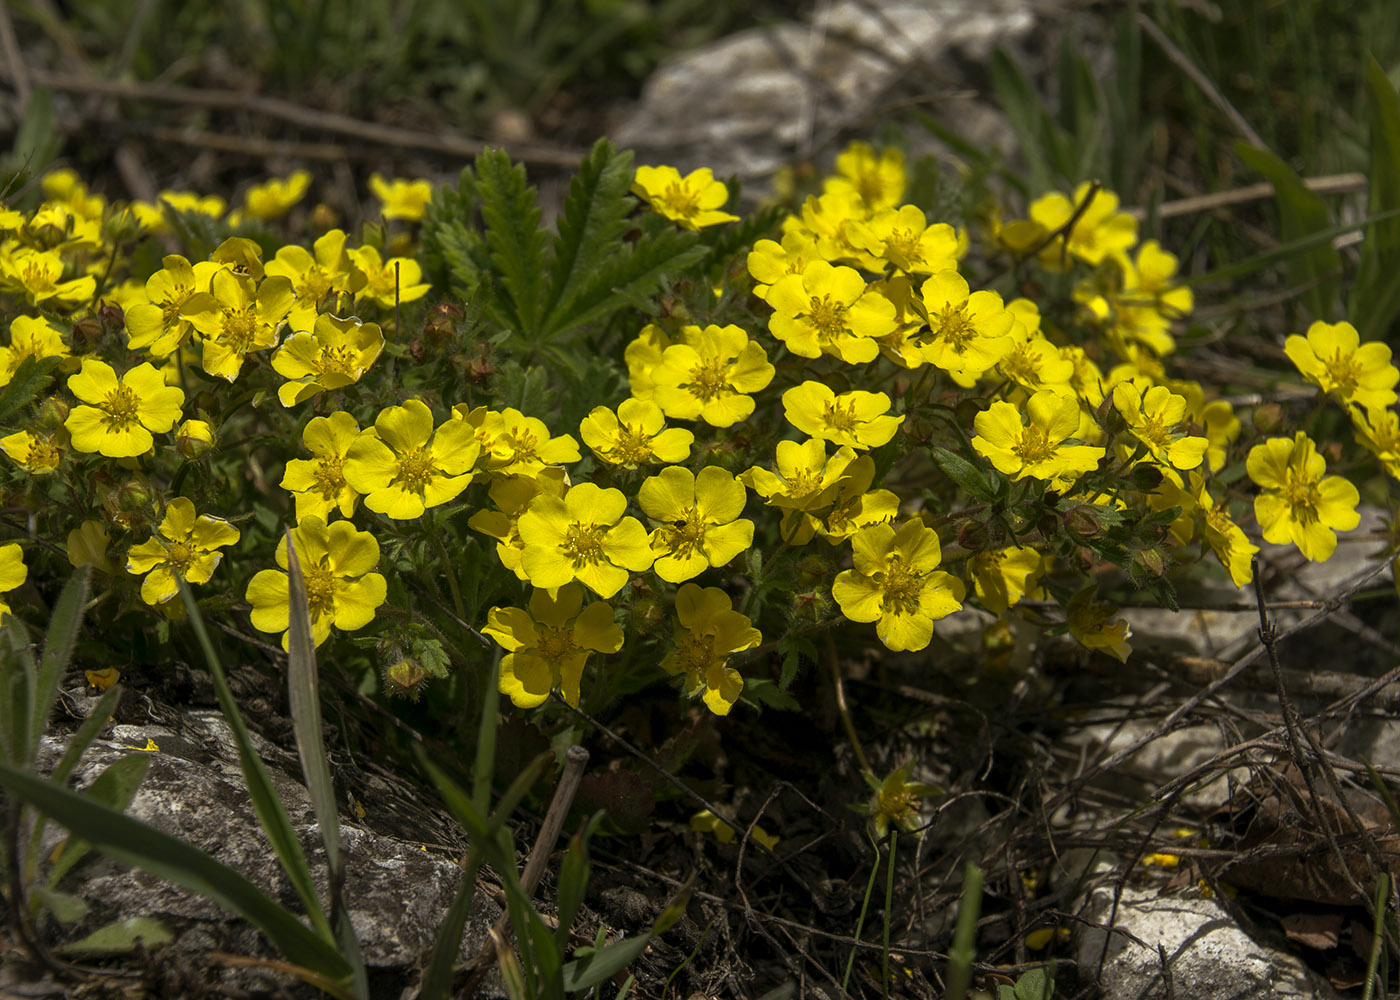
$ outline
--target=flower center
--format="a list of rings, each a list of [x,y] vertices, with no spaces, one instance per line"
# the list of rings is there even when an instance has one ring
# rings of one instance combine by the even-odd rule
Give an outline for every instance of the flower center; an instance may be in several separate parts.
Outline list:
[[[672,182],[667,187],[659,199],[665,208],[678,215],[687,218],[695,215],[699,212],[698,193],[689,189],[680,182]]]
[[[109,414],[109,423],[118,429],[123,429],[137,418],[140,406],[140,400],[134,391],[122,384],[118,386],[107,394],[101,406]]]
[[[977,336],[977,332],[967,312],[966,302],[956,305],[947,305],[937,314],[936,323],[930,322],[936,328],[934,336],[945,341],[958,353],[962,353]]]
[[[691,634],[677,648],[677,658],[684,667],[686,673],[692,677],[699,677],[715,659],[713,648],[713,636]]]
[[[610,450],[610,455],[618,464],[632,466],[648,462],[653,456],[651,436],[642,431],[634,429],[630,425],[622,424],[616,443]]]
[[[28,463],[33,471],[52,471],[58,467],[61,456],[61,450],[50,441],[36,441],[31,445],[28,456]]]
[[[663,541],[672,554],[678,558],[689,558],[703,543],[706,525],[704,521],[693,508],[684,511],[684,520],[670,525],[663,526],[660,530]]]
[[[1013,450],[1018,457],[1028,466],[1049,459],[1055,450],[1055,444],[1044,429],[1031,424],[1023,429],[1019,440]]]
[[[245,354],[252,344],[256,333],[257,321],[252,305],[224,309],[221,337],[235,354]]]
[[[569,525],[563,547],[566,558],[570,558],[576,567],[594,565],[604,561],[603,537],[609,526],[591,523],[574,522]]]
[[[823,419],[825,424],[829,429],[849,433],[853,431],[857,423],[857,419],[853,402],[832,401],[824,404]]]
[[[26,263],[23,269],[22,281],[25,287],[36,294],[50,292],[56,287],[56,273],[42,260]]]
[[[1355,392],[1361,370],[1354,353],[1344,355],[1340,350],[1324,362],[1328,376],[1335,384],[1335,388],[1344,395],[1348,396]]]
[[[430,452],[426,448],[418,447],[409,450],[400,455],[397,468],[396,481],[407,491],[421,495],[436,473]]]
[[[706,403],[720,395],[727,389],[727,366],[723,359],[718,357],[712,357],[703,360],[689,371],[687,386],[694,395]]]
[[[1320,496],[1316,482],[1309,479],[1302,479],[1290,474],[1283,490],[1284,497],[1289,507],[1293,519],[1305,525],[1319,521],[1318,507],[1320,503]]]
[[[1169,429],[1163,425],[1160,416],[1150,416],[1144,413],[1141,417],[1141,421],[1133,428],[1133,433],[1142,441],[1155,451],[1161,449],[1167,442],[1170,435]]]
[[[332,282],[330,277],[320,265],[312,265],[301,277],[300,284],[295,288],[296,296],[312,303],[318,303],[330,289]]]
[[[810,322],[823,335],[829,338],[845,333],[847,304],[832,301],[828,293],[819,298],[814,295],[810,297],[809,312]]]
[[[346,484],[342,471],[343,463],[343,458],[336,456],[329,456],[320,460],[313,473],[315,484],[314,490],[319,492],[323,498],[328,500],[337,497]]]
[[[310,615],[313,621],[323,616],[334,615],[335,579],[331,570],[321,566],[315,566],[302,571]]]
[[[1039,368],[1039,358],[1025,345],[1017,345],[999,364],[1000,370],[1008,377],[1022,385],[1032,388],[1039,387],[1041,383]]]
[[[892,230],[886,241],[886,254],[887,258],[892,253],[901,257],[911,265],[923,262],[923,256],[920,250],[919,235],[909,230],[896,228]]]
[[[339,345],[323,349],[320,361],[323,373],[334,373],[349,376],[354,375],[358,367],[356,363],[356,351],[348,345]]]
[[[538,655],[556,669],[559,663],[580,651],[573,639],[572,628],[556,626],[539,626],[539,638],[536,648]]]
[[[919,607],[919,599],[925,585],[924,576],[917,566],[908,563],[901,557],[897,555],[891,557],[884,575],[883,588],[884,595],[883,602],[886,611],[902,615],[908,615],[916,613]]]
[[[174,572],[183,577],[197,554],[188,541],[177,541],[167,546],[167,561]]]

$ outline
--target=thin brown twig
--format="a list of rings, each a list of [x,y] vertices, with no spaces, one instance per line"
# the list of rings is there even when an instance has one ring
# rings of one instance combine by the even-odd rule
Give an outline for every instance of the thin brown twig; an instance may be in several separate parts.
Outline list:
[[[1250,145],[1267,150],[1267,146],[1255,130],[1183,51],[1172,42],[1150,17],[1139,12],[1136,21],[1163,52],[1202,92],[1226,117],[1240,134]]]
[[[200,89],[160,84],[90,78],[80,75],[37,70],[32,73],[34,82],[65,92],[111,95],[118,98],[208,108],[237,110],[285,121],[302,127],[351,136],[360,141],[398,149],[413,149],[460,157],[474,157],[488,148],[488,144],[449,133],[432,133],[357,119],[347,115],[308,107],[288,100],[229,90]],[[584,151],[531,145],[511,147],[511,157],[524,162],[553,166],[577,166]]]
[[[21,114],[27,109],[33,89],[29,73],[19,49],[12,21],[9,14],[8,4],[0,3],[0,48],[4,53]]]
[[[1162,219],[1197,214],[1274,197],[1276,191],[1272,183],[1262,182],[1223,191],[1164,202],[1155,209],[1155,217]],[[1303,185],[1310,191],[1320,194],[1339,194],[1365,190],[1369,182],[1365,174],[1350,172],[1303,179]],[[1131,207],[1123,211],[1142,221],[1149,211],[1144,207]]]

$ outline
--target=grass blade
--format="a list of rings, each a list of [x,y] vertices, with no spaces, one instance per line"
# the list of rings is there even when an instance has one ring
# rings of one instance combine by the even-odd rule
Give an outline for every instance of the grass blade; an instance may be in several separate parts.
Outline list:
[[[971,977],[971,965],[975,954],[976,932],[980,912],[983,878],[982,870],[970,863],[966,866],[963,893],[960,901],[953,943],[950,949],[948,971],[945,981],[947,986],[945,995],[951,997],[965,997]]]
[[[30,693],[31,703],[28,759],[32,761],[57,695],[58,686],[71,658],[82,623],[83,611],[87,598],[90,567],[82,567],[69,579],[53,608],[39,665],[37,683]]]
[[[115,760],[96,776],[92,782],[81,794],[92,801],[124,813],[135,796],[149,766],[150,756],[143,752],[137,752]],[[62,878],[93,846],[82,838],[70,837],[58,858],[49,871],[48,882],[50,887],[55,887]]]
[[[1400,262],[1400,218],[1371,226],[1364,242],[1355,285],[1350,300],[1349,317],[1363,340],[1382,339],[1400,312],[1400,294],[1394,280],[1395,268]],[[1365,82],[1370,112],[1370,158],[1368,211],[1373,215],[1400,208],[1400,96],[1374,58],[1369,56],[1365,76]]]
[[[306,858],[284,806],[277,794],[263,762],[254,751],[249,734],[188,584],[177,575],[176,580],[187,611],[189,621],[204,652],[221,709],[232,731],[251,801],[260,823],[282,866],[307,911],[317,934],[328,944],[336,938],[318,898]]]
[[[483,858],[480,851],[473,847],[468,854],[462,876],[462,880],[436,937],[429,961],[425,970],[420,991],[420,1000],[447,1000],[452,983],[453,964],[459,952],[466,922],[475,896],[476,878]]]
[[[349,967],[335,947],[302,924],[291,912],[274,902],[244,876],[190,844],[80,794],[5,765],[0,765],[0,782],[12,795],[24,800],[116,860],[135,866],[211,899],[258,927],[289,960],[339,981],[349,975]]]

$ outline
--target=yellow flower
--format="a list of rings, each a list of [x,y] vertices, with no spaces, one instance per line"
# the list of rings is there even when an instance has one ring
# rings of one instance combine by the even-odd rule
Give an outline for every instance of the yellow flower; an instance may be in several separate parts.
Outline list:
[[[7,593],[19,587],[27,580],[28,569],[24,561],[21,547],[18,543],[0,544],[0,593]],[[0,600],[0,618],[12,614],[8,601]]]
[[[544,492],[562,499],[568,487],[567,476],[561,468],[545,468],[535,477],[520,475],[496,478],[487,493],[497,510],[479,510],[468,519],[468,527],[497,539],[497,553],[503,566],[513,572],[522,581],[528,581],[528,576],[520,563],[524,547],[518,531],[519,519],[534,498]]]
[[[638,502],[644,512],[657,526],[651,536],[651,549],[656,559],[653,569],[666,582],[679,583],[697,576],[707,568],[724,566],[753,542],[754,526],[751,521],[740,519],[746,500],[746,489],[733,475],[718,467],[705,467],[697,476],[684,468],[671,466],[643,482],[638,493]]]
[[[1065,358],[1055,346],[1039,332],[1040,316],[1034,304],[1025,299],[1017,299],[1008,305],[1008,312],[1015,319],[1010,334],[1010,348],[998,362],[997,372],[1029,393],[1050,389],[1063,396],[1076,396],[1072,381],[1075,374],[1074,362]]]
[[[665,349],[678,341],[674,341],[656,324],[648,324],[624,349],[624,360],[628,369],[629,384],[634,398],[651,401],[654,393],[653,371],[661,362]],[[699,327],[686,327],[690,330],[699,331]],[[687,342],[683,336],[681,342]]]
[[[857,458],[853,449],[843,446],[828,460],[826,453],[826,444],[818,438],[803,442],[787,440],[778,442],[776,449],[776,474],[756,465],[740,475],[740,479],[766,499],[767,505],[789,510],[814,511],[829,506],[834,500],[839,484],[849,474],[848,469]]]
[[[65,265],[59,252],[20,247],[7,251],[0,251],[0,278],[8,286],[21,294],[32,304],[42,303],[76,305],[92,299],[96,291],[96,279],[91,275],[84,275],[67,281],[63,280]]]
[[[524,416],[520,411],[509,407],[500,412],[484,411],[479,425],[473,425],[462,403],[454,408],[454,417],[467,422],[482,447],[480,465],[494,476],[517,475],[535,476],[548,466],[579,461],[580,455],[577,441],[567,433],[553,438],[546,424],[537,418]]]
[[[868,455],[862,455],[847,465],[830,498],[831,507],[821,520],[806,512],[801,513],[802,520],[834,546],[866,526],[894,520],[899,513],[900,501],[896,493],[883,489],[870,491],[875,471],[875,461]],[[799,529],[795,537],[789,540],[796,544],[803,544],[811,538],[811,530]]]
[[[877,211],[868,221],[854,220],[847,227],[848,237],[854,245],[870,254],[876,263],[876,270],[883,270],[886,261],[907,274],[932,274],[957,267],[958,237],[953,227],[945,223],[929,224],[923,210],[913,205],[905,205],[897,209],[888,208]]]
[[[360,494],[346,483],[343,469],[348,451],[360,435],[360,427],[349,413],[338,411],[324,417],[316,417],[309,421],[302,434],[303,443],[315,458],[311,460],[299,459],[288,460],[280,486],[294,494],[296,518],[299,522],[310,515],[324,520],[337,510],[344,517],[352,517]]]
[[[1131,632],[1126,620],[1113,618],[1118,610],[1111,605],[1093,600],[1095,589],[1092,584],[1077,593],[1067,605],[1067,621],[1070,634],[1086,648],[1101,650],[1125,663],[1132,650],[1128,642]]]
[[[904,420],[903,416],[889,415],[891,400],[885,393],[874,393],[857,390],[838,395],[824,383],[808,380],[786,391],[782,396],[786,418],[793,426],[814,438],[863,450],[882,446],[891,440]]]
[[[467,423],[450,418],[435,430],[430,407],[418,400],[409,400],[401,406],[386,407],[376,418],[374,431],[360,435],[347,451],[342,473],[350,487],[365,496],[365,506],[394,520],[419,517],[426,509],[452,501],[470,484],[480,447]]]
[[[519,708],[533,708],[543,703],[553,689],[559,688],[567,704],[578,707],[582,672],[590,652],[616,653],[623,644],[623,631],[615,624],[613,609],[607,602],[597,601],[582,609],[583,589],[574,583],[561,587],[553,598],[547,590],[535,589],[527,611],[512,607],[491,607],[483,632],[508,651],[500,663],[499,689]]]
[[[15,317],[10,326],[10,345],[0,348],[0,385],[8,385],[25,358],[32,357],[36,360],[49,357],[70,358],[71,354],[68,347],[63,341],[61,332],[44,319],[22,315]]]
[[[1243,587],[1252,580],[1252,558],[1259,550],[1248,538],[1240,527],[1234,523],[1225,507],[1217,504],[1201,482],[1197,494],[1197,508],[1202,520],[1204,538],[1237,587]]]
[[[46,475],[56,471],[69,442],[67,431],[60,429],[53,433],[36,433],[24,430],[0,438],[0,451],[32,475]]]
[[[220,269],[210,278],[210,291],[197,293],[189,297],[180,312],[204,338],[201,365],[205,372],[232,382],[238,377],[247,354],[275,347],[280,326],[295,299],[290,281],[283,277],[270,277],[257,284],[255,279],[237,274],[230,270]]]
[[[272,368],[289,381],[278,388],[278,398],[284,407],[295,405],[326,391],[342,388],[358,381],[379,356],[385,342],[379,324],[362,322],[354,318],[341,319],[328,314],[316,316],[313,332],[296,332],[280,346],[271,358]]]
[[[344,290],[350,275],[350,259],[345,247],[346,235],[341,229],[331,229],[316,240],[311,251],[296,245],[285,246],[279,249],[274,259],[266,264],[266,275],[285,277],[291,282],[295,298],[288,315],[288,322],[292,331],[304,331],[313,328],[321,304],[331,292]]]
[[[1061,269],[1065,252],[1095,267],[1109,257],[1120,256],[1137,242],[1137,221],[1130,215],[1118,211],[1119,199],[1114,193],[1099,189],[1079,216],[1067,237],[1060,235],[1039,253],[1041,262],[1049,270]],[[1057,192],[1045,195],[1031,204],[1029,211],[1032,220],[1041,227],[1046,235],[1059,229],[1069,221],[1090,196],[1091,186],[1086,181],[1077,187],[1071,199]]]
[[[701,694],[706,705],[715,715],[727,715],[740,695],[744,681],[738,672],[727,665],[732,653],[756,647],[762,642],[762,635],[745,615],[733,610],[729,597],[721,589],[685,583],[677,591],[675,604],[678,622],[674,634],[676,647],[662,659],[662,667],[670,673],[683,676],[687,696]]]
[[[1078,431],[1080,424],[1080,407],[1076,399],[1047,389],[1032,394],[1024,405],[1026,421],[1021,409],[1005,401],[997,401],[973,419],[977,434],[971,442],[974,449],[992,462],[999,471],[1018,480],[1028,476],[1047,481],[1070,482],[1095,468],[1106,453],[1102,447],[1066,444]]]
[[[837,157],[835,165],[837,174],[824,180],[824,192],[857,196],[870,212],[899,205],[908,184],[904,154],[895,147],[886,147],[878,153],[866,142],[857,140],[848,145]]]
[[[584,442],[600,460],[629,469],[652,462],[675,463],[686,461],[695,436],[689,431],[679,428],[664,428],[664,412],[653,401],[631,398],[620,404],[616,413],[604,406],[595,407],[580,423],[580,434]]]
[[[393,308],[395,304],[415,301],[428,293],[430,285],[422,281],[422,267],[412,258],[396,257],[383,262],[377,249],[369,245],[347,251],[352,267],[347,289],[353,292],[356,303],[366,299],[386,308]]]
[[[640,196],[660,215],[675,222],[683,228],[694,231],[704,227],[738,220],[738,217],[718,210],[729,200],[729,192],[722,182],[715,180],[711,168],[700,168],[683,177],[676,168],[668,166],[639,166],[636,171],[632,192]]]
[[[546,493],[538,494],[518,520],[518,531],[523,547],[520,564],[530,582],[539,588],[554,589],[577,580],[605,599],[617,593],[628,580],[630,571],[644,571],[652,565],[652,552],[645,529],[635,518],[624,516],[626,499],[619,489],[603,489],[589,482],[570,487],[562,498]]]
[[[870,803],[859,810],[870,814],[872,828],[877,840],[883,839],[892,825],[907,831],[913,831],[920,825],[919,810],[919,800],[938,793],[937,787],[928,784],[908,781],[909,766],[905,766],[895,770],[882,781],[867,772],[865,777],[875,794]]]
[[[1186,417],[1187,403],[1186,398],[1173,394],[1166,386],[1152,386],[1143,392],[1139,383],[1129,381],[1119,383],[1113,390],[1114,406],[1125,421],[1129,432],[1147,451],[1148,457],[1158,465],[1185,471],[1200,467],[1210,443],[1206,438],[1184,434],[1182,424]],[[1122,445],[1129,455],[1134,451],[1129,445]]]
[[[925,649],[932,637],[932,622],[960,609],[965,592],[961,580],[936,569],[942,557],[937,533],[917,520],[908,520],[899,528],[883,523],[861,529],[852,537],[853,569],[838,573],[831,592],[846,619],[858,622],[877,622],[876,633],[881,642],[894,651]]]
[[[1354,404],[1366,408],[1384,408],[1396,402],[1397,394],[1394,388],[1400,377],[1400,371],[1391,363],[1391,349],[1381,341],[1360,345],[1358,331],[1349,323],[1328,324],[1318,321],[1309,327],[1306,337],[1291,334],[1286,341],[1284,350],[1303,376],[1344,405]]]
[[[175,430],[175,444],[178,454],[188,459],[195,460],[203,457],[213,450],[215,434],[212,426],[206,421],[194,419],[182,422]]]
[[[920,295],[928,317],[929,330],[916,333],[915,340],[925,360],[944,371],[978,376],[994,367],[1012,348],[1011,331],[1015,319],[1006,309],[1000,295],[989,290],[970,291],[967,282],[956,270],[948,269],[935,274],[922,284]]]
[[[1390,409],[1367,408],[1364,412],[1358,407],[1348,407],[1356,441],[1375,455],[1383,470],[1394,479],[1400,480],[1400,414]]]
[[[311,181],[311,174],[304,170],[297,170],[285,178],[274,178],[250,188],[245,195],[241,216],[264,221],[274,220],[284,215],[304,197]],[[238,224],[242,218],[234,218],[234,225]]]
[[[701,810],[690,817],[689,824],[691,829],[701,833],[711,833],[721,844],[731,844],[735,837],[735,830],[709,810]],[[752,840],[765,850],[771,853],[781,839],[766,831],[761,825],[753,824],[751,831]]]
[[[765,300],[772,284],[790,274],[800,275],[811,262],[822,259],[815,240],[810,233],[800,230],[792,230],[782,235],[781,243],[770,240],[757,240],[747,258],[748,271],[757,283],[753,289],[754,296]]]
[[[73,407],[64,424],[77,451],[117,458],[144,455],[155,447],[152,432],[169,432],[179,418],[185,394],[177,387],[166,386],[164,378],[150,363],[142,363],[118,378],[111,365],[85,357],[80,371],[67,379],[68,387],[78,399],[87,404]]]
[[[400,219],[410,221],[417,221],[423,218],[427,204],[432,200],[432,185],[427,180],[397,178],[387,181],[377,172],[372,174],[369,183],[370,189],[382,205],[381,215],[386,219]]]
[[[202,584],[208,581],[221,560],[223,554],[216,550],[238,542],[241,533],[224,519],[205,514],[196,516],[194,504],[186,497],[177,497],[170,502],[155,535],[145,542],[134,546],[128,551],[127,572],[136,575],[147,574],[141,588],[142,600],[151,605],[166,603],[178,593],[177,576],[192,584]]]
[[[968,569],[973,579],[976,594],[987,610],[999,615],[1018,603],[1029,592],[1033,592],[1044,569],[1044,559],[1038,550],[1030,547],[1013,546],[996,551],[979,552],[968,560]]]
[[[859,272],[850,267],[835,267],[823,260],[810,263],[801,274],[790,274],[776,281],[769,290],[767,301],[775,310],[769,321],[770,331],[796,355],[812,359],[826,352],[850,364],[872,361],[880,352],[877,339],[896,330],[895,306],[878,292],[869,291]]]
[[[668,417],[693,420],[699,418],[712,426],[727,427],[745,419],[753,412],[754,402],[749,394],[765,388],[771,381],[775,371],[762,347],[750,339],[745,331],[734,325],[720,326],[710,325],[702,329],[687,327],[687,342],[665,347],[661,361],[649,373],[654,386],[652,398]]]
[[[155,357],[165,358],[188,341],[193,328],[189,320],[182,315],[182,310],[189,299],[197,293],[208,291],[213,274],[223,268],[214,261],[201,261],[191,265],[187,259],[177,253],[163,257],[163,269],[153,274],[145,284],[146,301],[132,306],[125,314],[128,337],[128,347],[132,350],[146,350]]]
[[[1265,490],[1255,498],[1255,513],[1265,540],[1275,544],[1293,542],[1309,561],[1325,561],[1333,554],[1337,543],[1335,532],[1352,530],[1361,522],[1356,507],[1360,499],[1357,488],[1341,476],[1324,476],[1325,461],[1307,435],[1300,430],[1293,439],[1271,438],[1251,449],[1245,465],[1251,480]]]
[[[385,578],[374,570],[379,560],[379,544],[369,532],[357,531],[349,521],[338,521],[328,526],[319,517],[309,516],[290,532],[306,590],[314,645],[320,645],[329,635],[332,626],[350,632],[369,624],[388,593]],[[284,540],[277,545],[276,558],[281,570],[260,570],[247,587],[246,598],[252,606],[251,621],[256,629],[269,633],[283,632],[282,649],[289,649],[288,559]]]

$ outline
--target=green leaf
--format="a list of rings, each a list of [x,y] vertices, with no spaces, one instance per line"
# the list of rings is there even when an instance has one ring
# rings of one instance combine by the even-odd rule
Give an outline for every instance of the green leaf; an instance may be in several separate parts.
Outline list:
[[[18,174],[22,172],[30,176],[37,176],[43,173],[61,148],[62,137],[55,131],[52,92],[48,87],[38,87],[31,91],[29,100],[24,109],[24,117],[19,126],[11,152],[4,165],[5,172]]]
[[[579,326],[599,320],[615,311],[654,294],[668,276],[681,272],[702,259],[707,252],[695,233],[676,229],[664,229],[655,234],[645,236],[634,245],[618,244],[598,269],[591,274],[575,296],[570,314],[562,318],[552,333],[556,336]]]
[[[81,919],[87,914],[89,907],[85,900],[68,893],[62,892],[45,885],[35,885],[29,889],[29,900],[31,911],[37,914],[38,908],[47,909],[60,923],[69,924]]]
[[[31,762],[30,744],[32,692],[37,684],[38,668],[30,651],[28,635],[20,620],[7,615],[0,625],[0,640],[4,647],[0,652],[0,743],[5,761],[24,766]]]
[[[1290,240],[1273,249],[1243,260],[1231,263],[1201,274],[1184,277],[1180,283],[1186,286],[1197,286],[1229,280],[1284,263],[1304,253],[1323,247],[1329,247],[1336,237],[1346,235],[1388,219],[1400,218],[1400,209],[1385,212],[1354,222],[1343,223]]]
[[[573,838],[560,866],[557,881],[557,923],[555,934],[558,951],[562,954],[568,947],[572,926],[583,901],[589,877],[590,859],[588,847],[589,839],[603,819],[603,813],[594,814]]]
[[[1052,148],[1046,128],[1049,116],[1035,88],[1014,60],[998,47],[992,54],[988,68],[997,104],[1006,115],[1030,170],[1030,189],[1036,192],[1043,192],[1055,187],[1046,151]]]
[[[469,852],[460,883],[437,935],[423,978],[419,1000],[448,1000],[452,984],[453,964],[460,950],[462,937],[475,894],[476,878],[482,859],[482,853],[474,846]]]
[[[478,156],[475,165],[481,213],[486,225],[485,238],[495,270],[500,274],[502,286],[512,302],[516,329],[531,344],[538,342],[542,309],[546,234],[540,227],[540,211],[536,204],[534,189],[526,185],[524,166],[513,164],[505,151],[488,149]]]
[[[602,948],[585,947],[576,950],[574,959],[563,967],[563,988],[570,993],[586,990],[619,973],[644,952],[652,938],[664,933],[684,915],[690,896],[690,886],[688,882],[670,902],[647,932],[618,941]]]
[[[944,448],[935,446],[931,449],[932,457],[941,470],[971,495],[984,502],[990,502],[996,499],[996,492],[977,467],[960,456]]]
[[[1384,339],[1400,310],[1400,284],[1393,279],[1400,264],[1400,217],[1370,226],[1363,244],[1356,280],[1350,299],[1349,318],[1364,341]],[[1400,97],[1373,56],[1368,56],[1365,79],[1369,108],[1370,130],[1369,212],[1372,216],[1400,209]]]
[[[12,794],[40,810],[107,855],[203,895],[257,926],[289,960],[337,980],[349,976],[349,967],[333,945],[303,925],[293,914],[276,903],[238,872],[186,842],[70,790],[5,765],[0,765],[0,783]]]
[[[109,720],[120,699],[123,689],[119,684],[105,691],[77,731],[70,739],[60,760],[50,775],[51,779],[63,785],[83,755]]]
[[[26,354],[9,382],[0,393],[0,421],[8,420],[15,412],[31,403],[48,386],[54,371],[62,362],[62,358],[54,357],[36,358]]]
[[[1026,971],[1017,979],[1014,990],[1014,1000],[1048,1000],[1054,994],[1054,982],[1052,972],[1049,967],[1036,967]]]
[[[147,917],[135,917],[116,921],[98,929],[80,940],[54,949],[59,953],[66,955],[80,955],[88,957],[121,955],[130,953],[139,945],[149,948],[168,943],[174,939],[173,933],[159,920]]]
[[[186,608],[188,620],[205,655],[219,704],[232,733],[251,801],[260,823],[282,866],[303,904],[321,941],[329,946],[335,939],[334,932],[321,905],[303,849],[284,806],[273,785],[264,763],[256,753],[221,664],[204,624],[199,608],[187,583],[177,574],[176,580]]]
[[[44,649],[40,659],[37,683],[31,694],[32,699],[30,717],[33,727],[30,732],[29,760],[33,760],[42,734],[57,697],[58,686],[69,664],[81,627],[84,607],[87,596],[90,567],[83,567],[75,572],[65,586],[51,612],[50,624],[46,633]]]
[[[550,275],[550,290],[544,309],[543,334],[547,338],[564,327],[578,293],[621,245],[620,239],[627,227],[626,217],[635,203],[629,192],[633,176],[631,152],[619,152],[606,138],[599,139],[573,179],[559,220]]]
[[[148,754],[139,752],[130,754],[112,762],[98,774],[82,794],[89,799],[124,813],[135,796],[149,766],[150,758]],[[79,838],[70,837],[49,872],[48,885],[55,886],[70,869],[89,852],[92,845]]]
[[[1272,152],[1241,142],[1236,143],[1236,152],[1245,163],[1263,175],[1274,186],[1280,217],[1282,239],[1287,243],[1331,227],[1331,216],[1326,204],[1319,196],[1308,190],[1296,173]],[[1316,319],[1331,322],[1336,318],[1341,258],[1328,241],[1288,260],[1291,279],[1295,284],[1310,286],[1303,293],[1304,303]]]

